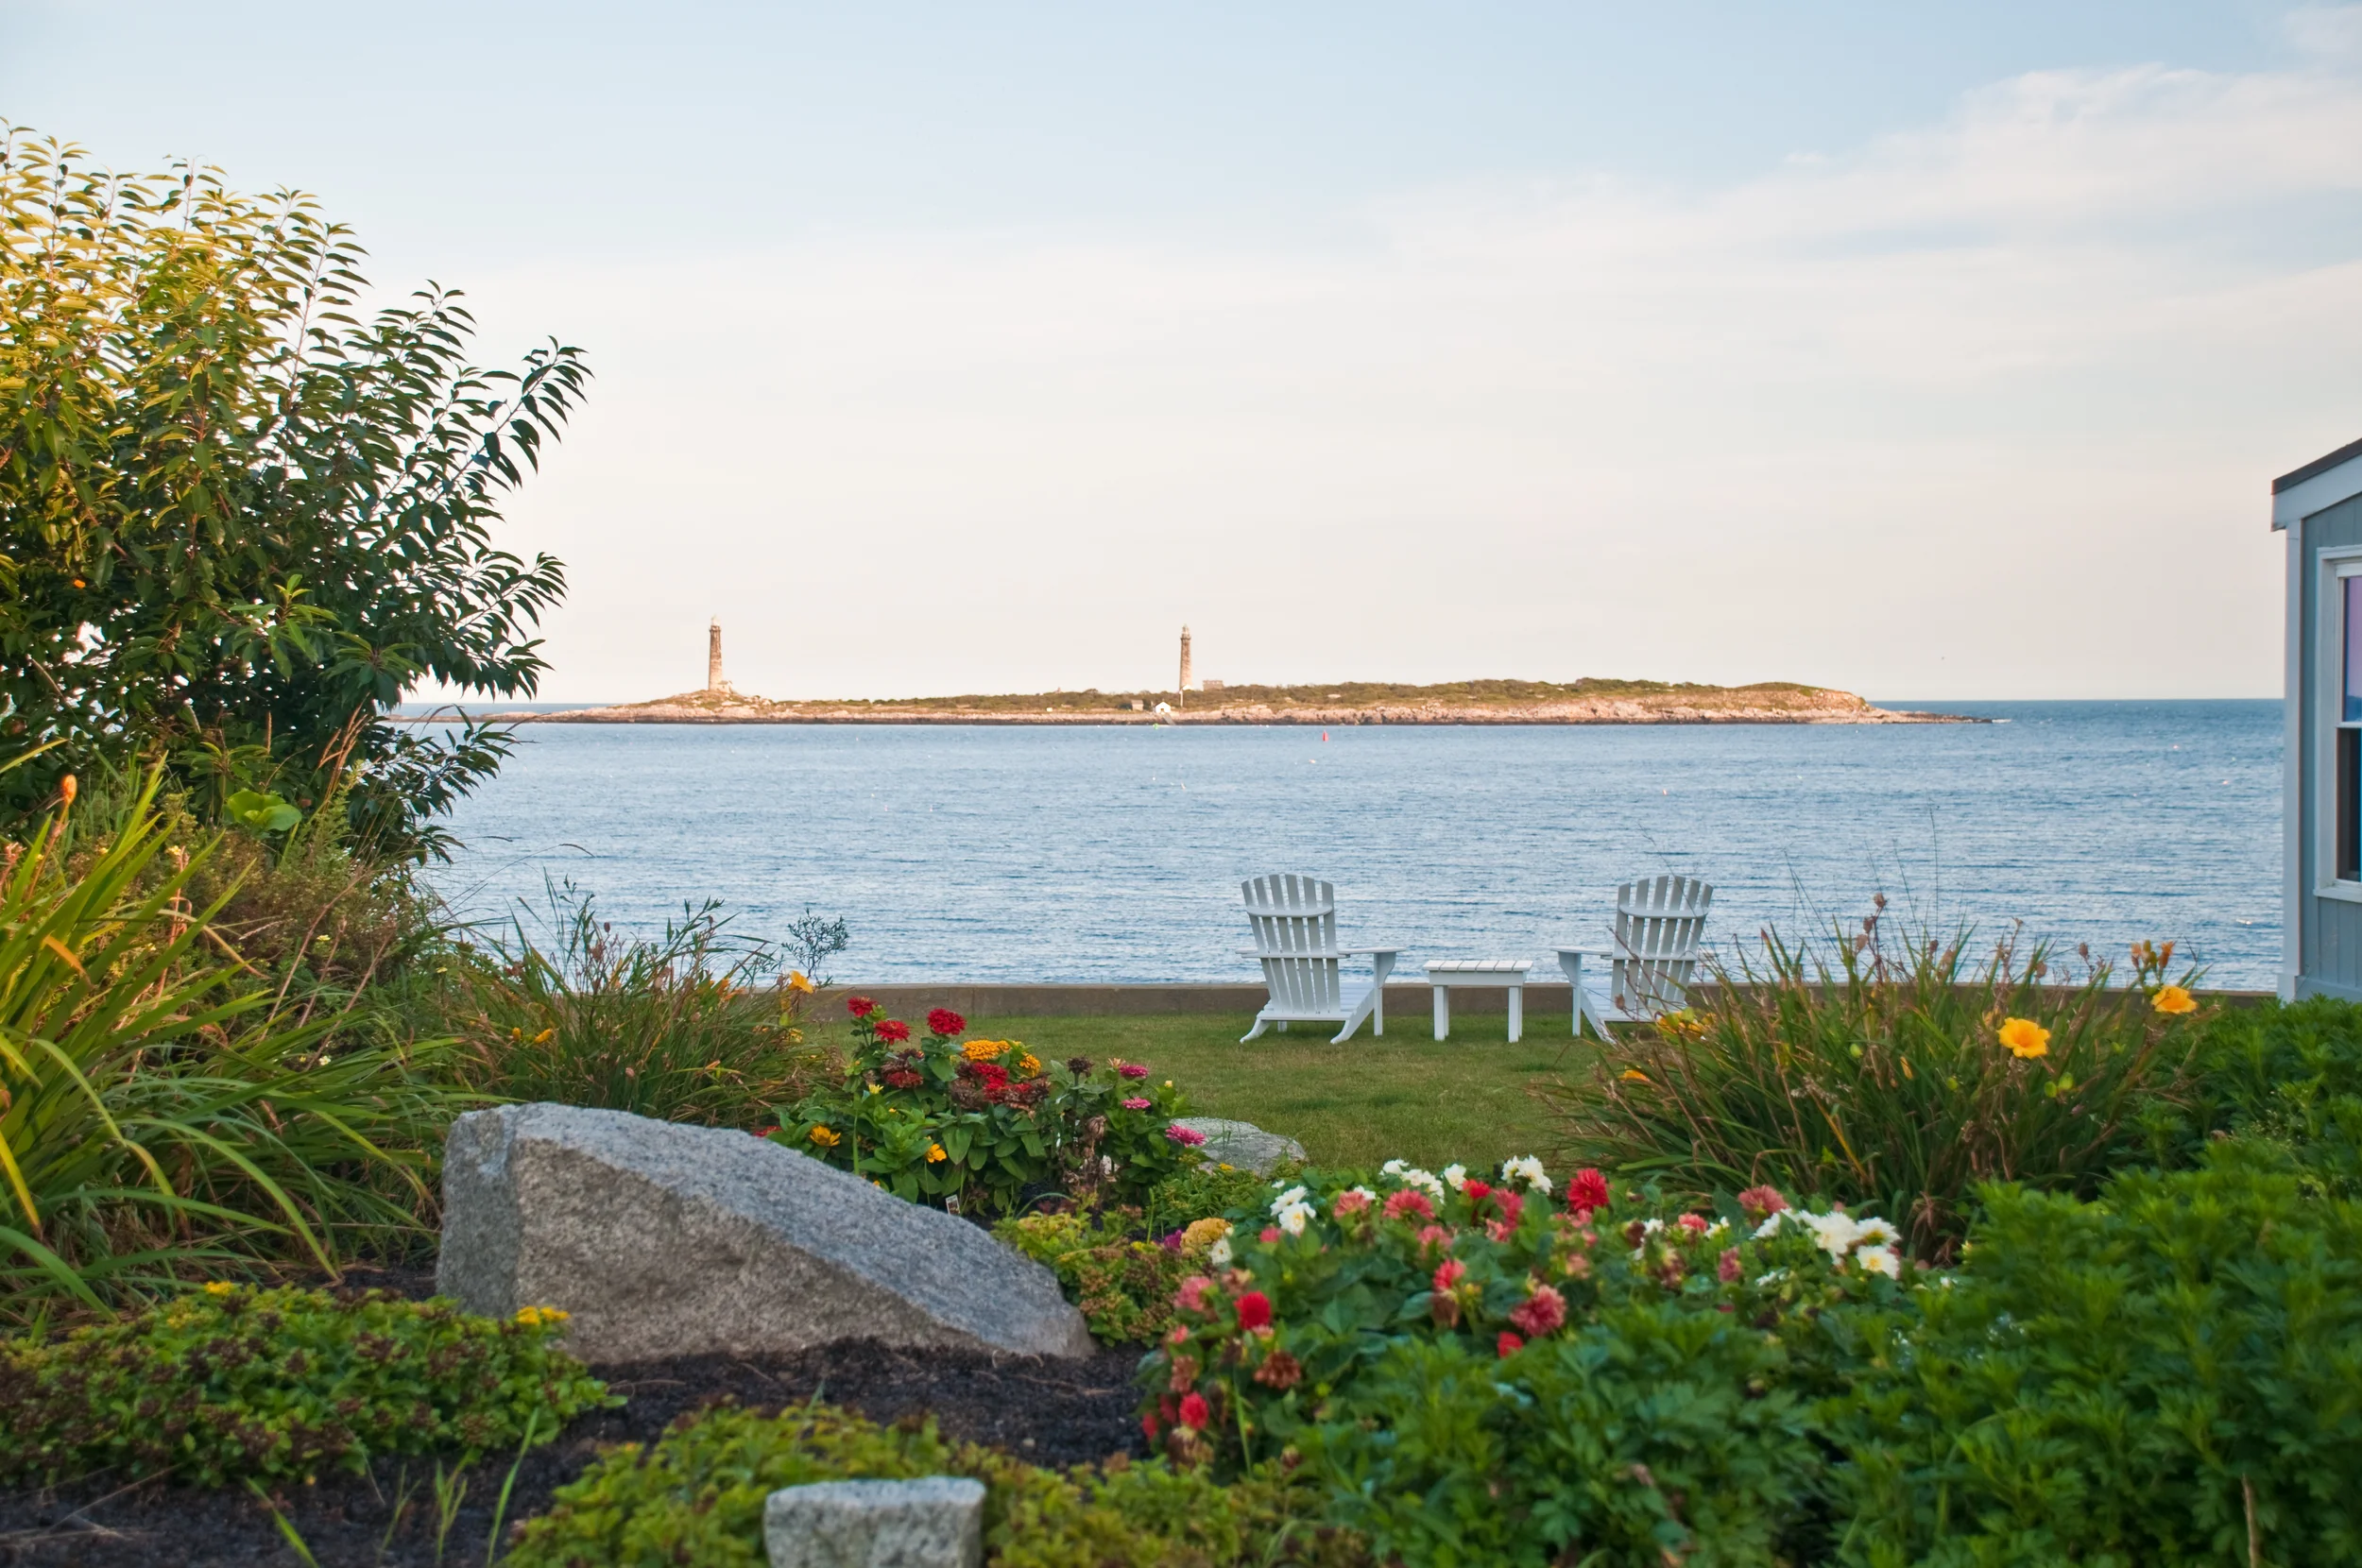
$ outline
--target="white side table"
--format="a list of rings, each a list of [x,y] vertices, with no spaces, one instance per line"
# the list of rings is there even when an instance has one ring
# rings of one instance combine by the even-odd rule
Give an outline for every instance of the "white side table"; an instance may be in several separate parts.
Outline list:
[[[1424,965],[1432,993],[1434,1037],[1438,1042],[1447,1038],[1449,1031],[1449,988],[1454,985],[1506,989],[1508,996],[1507,1041],[1516,1043],[1522,1032],[1522,992],[1532,963],[1527,960],[1437,960]]]

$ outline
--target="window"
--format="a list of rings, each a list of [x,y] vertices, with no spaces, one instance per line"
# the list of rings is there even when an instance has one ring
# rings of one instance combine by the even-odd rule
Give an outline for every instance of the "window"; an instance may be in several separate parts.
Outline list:
[[[2331,643],[2339,684],[2334,712],[2330,774],[2332,823],[2325,845],[2334,880],[2362,884],[2362,560],[2349,559],[2333,562],[2335,593],[2329,604],[2337,618]]]

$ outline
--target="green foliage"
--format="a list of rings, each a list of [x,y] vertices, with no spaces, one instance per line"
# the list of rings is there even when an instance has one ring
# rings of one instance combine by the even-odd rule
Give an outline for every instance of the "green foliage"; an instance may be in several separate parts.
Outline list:
[[[227,819],[256,833],[284,833],[302,821],[302,812],[277,794],[240,790],[231,794],[224,803],[224,814]]]
[[[1313,1429],[1369,1421],[1389,1426],[1383,1403],[1355,1405],[1371,1372],[1408,1343],[1454,1343],[1477,1358],[1517,1355],[1664,1305],[1712,1325],[1737,1326],[1776,1354],[1779,1385],[1814,1398],[1840,1389],[1874,1326],[1895,1309],[1902,1289],[1891,1225],[1840,1216],[1770,1215],[1785,1201],[1757,1189],[1725,1219],[1670,1214],[1650,1194],[1611,1195],[1596,1170],[1580,1173],[1571,1192],[1579,1207],[1554,1208],[1532,1163],[1516,1161],[1499,1187],[1451,1169],[1441,1177],[1395,1163],[1370,1185],[1311,1171],[1272,1199],[1263,1231],[1241,1226],[1177,1292],[1172,1329],[1142,1365],[1147,1423],[1176,1459],[1214,1461],[1225,1474],[1310,1445]]]
[[[511,937],[473,962],[458,964],[451,1021],[467,1046],[458,1071],[470,1087],[499,1098],[618,1110],[666,1120],[754,1128],[772,1119],[768,1107],[803,1091],[824,1067],[820,1053],[805,1048],[792,1010],[768,1004],[756,989],[776,965],[762,945],[736,940],[711,900],[669,922],[658,939],[621,934],[598,918],[592,898],[568,883],[549,889],[549,946],[533,942],[520,920]]]
[[[151,782],[110,839],[70,864],[56,847],[66,836],[62,816],[44,822],[28,844],[12,844],[0,899],[0,1279],[8,1315],[23,1318],[65,1296],[87,1304],[165,1286],[193,1264],[299,1254],[325,1266],[341,1239],[415,1232],[433,1201],[423,1175],[459,1098],[429,1077],[439,1047],[401,1045],[359,1030],[338,1036],[334,1014],[298,1026],[273,1010],[274,994],[214,940],[209,924],[218,905],[194,906],[186,895],[219,846],[209,841],[163,860]]]
[[[1951,1288],[1922,1291],[1925,1318],[1843,1424],[1856,1486],[1846,1559],[1878,1568],[2062,1562],[2117,1568],[2233,1563],[2328,1564],[2362,1562],[2362,1524],[2353,1487],[2362,1469],[2362,1203],[2304,1196],[2299,1181],[2235,1142],[2217,1150],[2195,1172],[2125,1174],[2094,1204],[2014,1187],[1987,1189],[1965,1267]]]
[[[530,696],[544,665],[531,629],[565,588],[559,563],[544,555],[528,564],[489,542],[500,506],[578,402],[588,373],[575,350],[551,343],[513,371],[485,372],[465,363],[471,320],[455,295],[434,289],[358,321],[360,247],[299,194],[252,198],[227,189],[216,171],[184,165],[163,175],[119,175],[90,165],[77,149],[0,126],[0,707],[12,735],[62,738],[58,751],[0,782],[0,821],[37,810],[64,772],[163,753],[207,819],[273,779],[299,809],[327,800],[350,781],[350,815],[373,849],[416,854],[440,847],[432,818],[499,765],[508,735],[463,721],[447,733],[412,730],[385,721],[404,689],[430,678],[470,691]]]
[[[628,1444],[608,1454],[559,1493],[550,1512],[524,1525],[510,1568],[650,1568],[691,1561],[710,1568],[763,1563],[762,1511],[767,1494],[779,1488],[832,1479],[967,1474],[985,1483],[987,1556],[1002,1568],[1216,1568],[1220,1565],[1300,1563],[1337,1568],[1366,1562],[1352,1540],[1314,1527],[1306,1516],[1317,1501],[1283,1480],[1260,1475],[1232,1488],[1159,1464],[1081,1467],[1064,1474],[1033,1467],[990,1450],[943,1440],[933,1425],[884,1427],[817,1405],[767,1417],[723,1406],[685,1417],[650,1450]]]
[[[1815,957],[1768,935],[1765,960],[1717,973],[1709,1012],[1670,1015],[1601,1054],[1589,1082],[1546,1089],[1560,1116],[1568,1159],[1650,1179],[1697,1203],[1763,1182],[1825,1202],[1870,1206],[1904,1224],[1919,1256],[1948,1258],[1966,1226],[1972,1186],[2003,1179],[2088,1199],[2109,1173],[2148,1148],[2188,1087],[2200,1020],[2158,1011],[2155,998],[2182,999],[2164,980],[2171,951],[2137,947],[2133,986],[2111,989],[2109,966],[2096,963],[2070,985],[2039,949],[2023,962],[2008,943],[1973,964],[1960,942],[1909,941],[1891,950],[1873,914],[1857,939],[1839,932],[1828,955]],[[2040,1055],[2015,1055],[1998,1038],[2009,1020],[2026,1020],[2047,1033]]]
[[[1451,1568],[1580,1562],[1657,1568],[1662,1564],[1771,1564],[1785,1559],[1775,1549],[1816,1500],[1826,1470],[1809,1406],[1782,1383],[1788,1370],[1780,1342],[1737,1317],[1663,1296],[1622,1301],[1570,1332],[1500,1359],[1462,1340],[1398,1339],[1333,1403],[1328,1418],[1302,1435],[1308,1465],[1332,1487],[1331,1516],[1365,1534],[1378,1558]]]
[[[1158,1182],[1148,1193],[1144,1204],[1141,1226],[1150,1236],[1158,1236],[1210,1216],[1240,1221],[1259,1217],[1273,1191],[1272,1181],[1250,1170],[1207,1161],[1183,1167]],[[1290,1161],[1275,1168],[1274,1175],[1284,1185],[1297,1173],[1297,1167]]]
[[[462,1449],[473,1454],[523,1441],[528,1429],[546,1440],[574,1415],[608,1402],[603,1385],[555,1346],[563,1314],[530,1309],[507,1322],[464,1315],[446,1302],[409,1303],[374,1290],[343,1300],[321,1291],[281,1288],[261,1292],[219,1284],[147,1311],[77,1331],[60,1341],[0,1347],[0,1406],[10,1413],[0,1432],[0,1474],[41,1483],[106,1470],[127,1478],[165,1473],[206,1487],[237,1478],[301,1479],[334,1466],[359,1474],[373,1456]]]
[[[2326,997],[2314,997],[2286,1007],[2276,1001],[2224,1011],[2207,1023],[2200,1043],[2186,1114],[2165,1151],[2168,1163],[2190,1165],[2210,1141],[2227,1135],[2282,1151],[2313,1187],[2347,1198],[2362,1197],[2362,1005]]]
[[[1032,1214],[1002,1220],[993,1228],[996,1237],[1051,1268],[1084,1315],[1094,1338],[1107,1343],[1139,1343],[1157,1338],[1170,1323],[1173,1292],[1187,1273],[1201,1266],[1205,1247],[1196,1248],[1196,1263],[1178,1247],[1170,1248],[1137,1235],[1138,1210],[1121,1209],[1088,1218],[1079,1213]]]
[[[847,997],[857,1043],[841,1078],[779,1114],[776,1140],[877,1182],[904,1199],[963,1213],[1007,1215],[1036,1197],[1061,1192],[1087,1205],[1138,1203],[1162,1181],[1196,1160],[1185,1137],[1167,1134],[1185,1105],[1170,1081],[1154,1086],[1144,1066],[1118,1062],[1102,1066],[1084,1057],[1047,1065],[1017,1041],[972,1040],[958,1046],[966,1020],[945,1008],[930,1013],[928,1035],[918,1040],[867,997]]]

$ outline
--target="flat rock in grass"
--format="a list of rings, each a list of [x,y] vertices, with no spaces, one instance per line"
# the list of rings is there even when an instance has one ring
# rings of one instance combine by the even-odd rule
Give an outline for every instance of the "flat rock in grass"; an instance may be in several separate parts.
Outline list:
[[[1063,1298],[1053,1273],[965,1220],[898,1199],[864,1180],[744,1132],[669,1124],[619,1112],[541,1103],[495,1107],[460,1116],[448,1133],[443,1179],[444,1215],[436,1287],[471,1312],[505,1317],[529,1304],[567,1310],[567,1348],[586,1360],[606,1363],[711,1353],[780,1354],[849,1338],[1038,1355],[1087,1356],[1094,1348],[1081,1314]]]
[[[933,1476],[902,1480],[856,1480],[816,1483],[775,1491],[767,1496],[764,1518],[766,1552],[771,1568],[982,1568],[982,1522],[985,1490],[981,1482],[966,1477]]]
[[[1282,1162],[1304,1163],[1308,1153],[1297,1140],[1262,1130],[1250,1122],[1210,1117],[1180,1117],[1177,1124],[1203,1133],[1207,1141],[1200,1150],[1208,1160],[1247,1169],[1258,1175],[1269,1175]]]

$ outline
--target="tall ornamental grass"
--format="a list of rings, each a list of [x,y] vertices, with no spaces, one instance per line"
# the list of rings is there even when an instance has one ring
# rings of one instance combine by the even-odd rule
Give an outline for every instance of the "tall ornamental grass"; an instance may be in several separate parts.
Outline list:
[[[1566,1160],[1655,1179],[1667,1191],[1709,1203],[1765,1184],[1808,1199],[1873,1209],[1903,1225],[1911,1250],[1930,1261],[1951,1257],[1967,1222],[1974,1184],[2003,1180],[2088,1200],[2110,1170],[2158,1144],[2181,1118],[2200,1031],[2187,982],[2166,983],[2172,949],[2136,944],[2130,985],[2114,986],[2111,965],[2086,958],[2076,976],[2055,966],[2042,947],[2023,955],[2007,940],[1976,958],[1967,939],[1889,941],[1875,913],[1823,948],[1793,947],[1766,930],[1760,955],[1714,970],[1703,1011],[1672,1014],[1600,1053],[1586,1082],[1558,1082],[1541,1091],[1561,1118]]]
[[[796,1013],[811,985],[799,975],[775,991],[763,985],[778,963],[762,944],[737,939],[713,902],[686,910],[657,937],[637,937],[599,919],[592,897],[566,883],[549,890],[549,939],[537,943],[521,920],[461,975],[463,993],[452,1019],[468,1043],[461,1071],[470,1086],[497,1098],[620,1110],[665,1120],[753,1128],[775,1120],[771,1105],[796,1102],[816,1086],[831,1065],[823,1052],[805,1044]]]
[[[195,907],[185,894],[220,844],[166,846],[154,809],[152,778],[110,838],[69,859],[60,851],[72,795],[24,842],[9,844],[0,893],[0,1315],[23,1321],[70,1300],[89,1308],[170,1286],[188,1271],[290,1260],[329,1268],[344,1244],[415,1233],[435,1205],[426,1174],[455,1096],[428,1078],[436,1045],[400,1046],[341,1015],[290,1028],[273,1009],[274,993],[208,924],[219,906]]]

